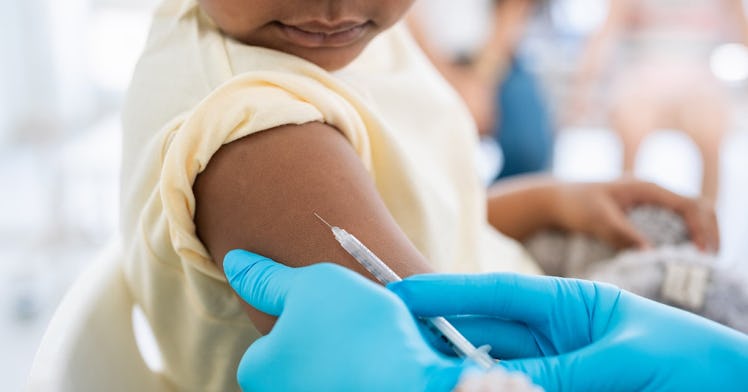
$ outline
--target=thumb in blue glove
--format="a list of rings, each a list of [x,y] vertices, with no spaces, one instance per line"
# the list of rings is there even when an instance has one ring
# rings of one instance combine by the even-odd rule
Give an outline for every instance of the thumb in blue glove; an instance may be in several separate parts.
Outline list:
[[[225,273],[230,284],[243,299],[255,308],[279,318],[271,332],[253,343],[242,358],[237,373],[239,384],[246,391],[447,391],[453,388],[464,369],[458,360],[447,358],[429,346],[423,339],[411,314],[399,298],[387,290],[342,267],[326,263],[300,268],[290,268],[250,252],[235,250],[227,254],[224,261]]]
[[[484,341],[499,349],[492,354],[501,357],[503,350],[511,356],[521,353],[536,357],[499,362],[506,368],[526,373],[536,383],[548,390],[601,391],[680,390],[748,390],[748,336],[692,314],[639,297],[610,285],[579,280],[506,274],[484,275],[420,275],[387,286],[401,296],[416,316],[436,316],[481,317]]]

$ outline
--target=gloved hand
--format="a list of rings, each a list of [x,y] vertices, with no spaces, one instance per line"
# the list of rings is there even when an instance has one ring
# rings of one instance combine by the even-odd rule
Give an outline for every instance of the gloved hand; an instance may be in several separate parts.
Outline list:
[[[727,391],[748,390],[748,336],[695,315],[639,297],[610,285],[579,280],[506,274],[480,275],[419,275],[387,286],[403,299],[417,316],[455,315],[450,320],[477,345],[492,344],[494,357],[536,357],[499,362],[506,368],[526,373],[535,383],[550,391],[668,391],[715,390]]]
[[[412,315],[397,296],[352,271],[330,264],[318,264],[301,268],[288,268],[262,256],[235,249],[225,256],[224,267],[229,283],[245,301],[262,311],[280,317],[271,332],[253,343],[246,352],[239,365],[238,382],[245,391],[448,391],[455,386],[464,368],[459,360],[442,355],[428,345],[421,336]]]

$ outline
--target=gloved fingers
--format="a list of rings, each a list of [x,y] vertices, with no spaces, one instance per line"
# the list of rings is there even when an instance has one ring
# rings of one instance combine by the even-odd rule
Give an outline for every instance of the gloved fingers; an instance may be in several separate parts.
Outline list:
[[[533,334],[525,324],[488,317],[476,316],[466,316],[462,317],[451,317],[447,319],[476,347],[487,345],[491,347],[490,355],[498,359],[508,359],[526,357],[534,357],[546,355],[550,352],[556,354],[555,350],[540,347]],[[418,325],[420,331],[425,340],[433,347],[445,355],[456,356],[455,351],[442,336],[439,332],[428,326],[424,320],[419,320]]]
[[[296,274],[296,270],[285,266],[263,256],[243,250],[236,249],[229,252],[225,256],[223,266],[228,282],[241,298],[254,307],[268,314],[278,316],[282,311],[286,295],[292,286],[291,282]]]
[[[264,390],[257,384],[268,378],[262,376],[267,373],[266,366],[275,362],[273,359],[278,356],[277,350],[272,350],[270,346],[272,346],[272,337],[268,335],[260,338],[253,342],[244,354],[238,366],[237,373],[237,380],[242,390],[246,391],[259,390]]]
[[[557,278],[524,275],[509,273],[472,275],[428,274],[411,276],[402,281],[389,284],[388,288],[401,297],[415,315],[427,317],[439,316],[472,315],[493,316],[509,320],[515,320],[531,324],[546,320],[556,302],[556,297],[559,293]]]
[[[542,387],[547,391],[610,391],[623,390],[638,391],[652,389],[651,380],[656,377],[657,367],[647,366],[641,366],[642,362],[646,363],[647,359],[640,357],[640,353],[624,343],[610,341],[606,343],[595,343],[565,354],[540,358],[532,358],[502,361],[498,363],[509,371],[517,371],[525,374],[536,384]]]
[[[456,317],[448,318],[451,323],[476,347],[487,345],[491,347],[490,355],[499,360],[518,358],[535,357],[558,354],[553,347],[542,347],[531,330],[523,323],[510,321],[487,317],[474,316]],[[450,347],[445,345],[449,351],[445,353],[454,354]]]

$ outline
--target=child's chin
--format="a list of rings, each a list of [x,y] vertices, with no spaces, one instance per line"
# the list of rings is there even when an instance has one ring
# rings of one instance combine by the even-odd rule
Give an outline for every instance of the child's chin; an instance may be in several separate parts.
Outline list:
[[[359,44],[354,46],[342,48],[321,48],[307,49],[297,55],[307,60],[328,71],[334,71],[345,67],[357,58],[365,47],[365,44]]]

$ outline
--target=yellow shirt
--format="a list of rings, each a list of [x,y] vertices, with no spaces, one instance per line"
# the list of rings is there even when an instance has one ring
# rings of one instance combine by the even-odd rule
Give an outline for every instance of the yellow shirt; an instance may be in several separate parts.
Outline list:
[[[520,246],[491,228],[486,221],[485,193],[475,170],[477,135],[465,106],[423,56],[403,27],[395,27],[377,37],[359,58],[339,72],[331,73],[297,57],[272,50],[244,45],[222,35],[193,0],[164,0],[157,8],[147,46],[138,64],[123,113],[122,219],[125,275],[133,294],[148,318],[164,359],[165,375],[179,390],[236,390],[235,370],[242,353],[259,336],[195,232],[193,218],[195,203],[191,185],[220,146],[247,135],[281,125],[321,121],[333,125],[345,135],[373,177],[381,197],[399,225],[438,272],[470,272],[505,270],[534,273],[539,271]]]

